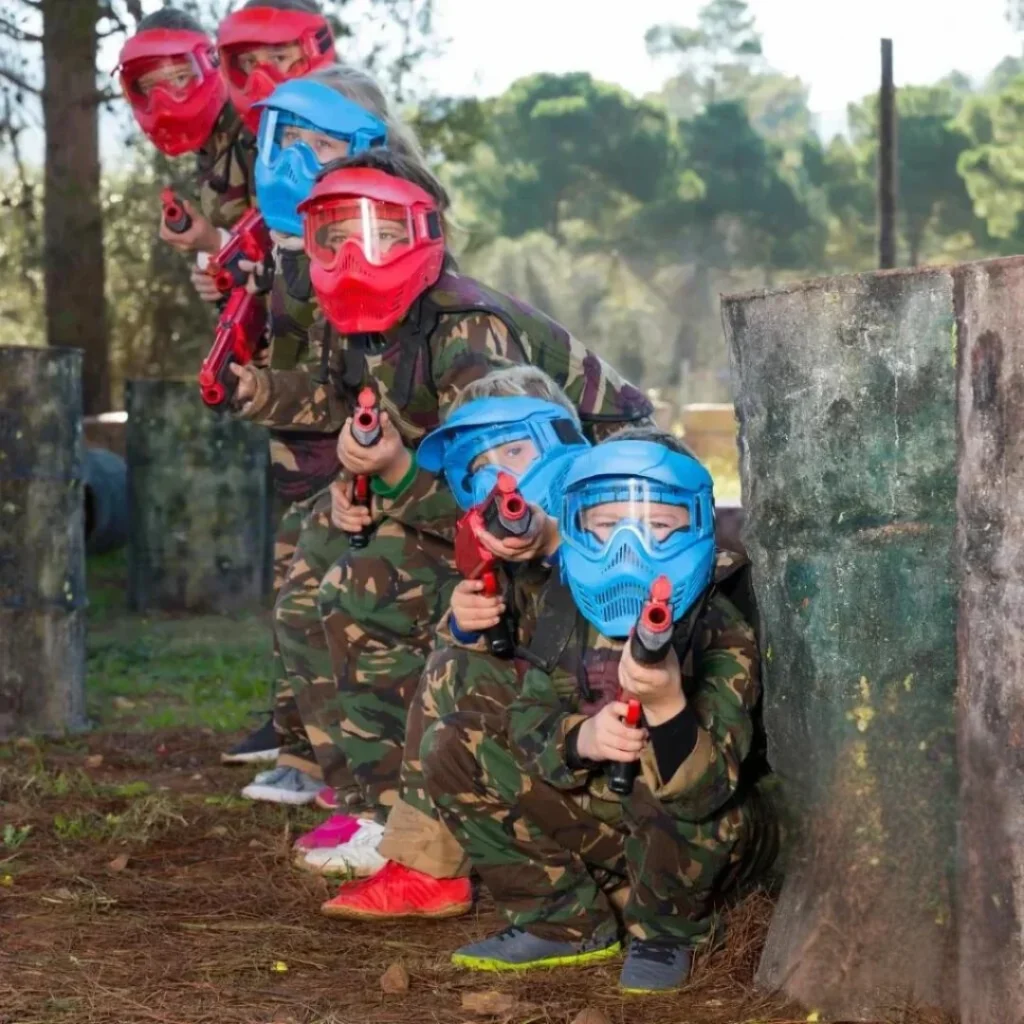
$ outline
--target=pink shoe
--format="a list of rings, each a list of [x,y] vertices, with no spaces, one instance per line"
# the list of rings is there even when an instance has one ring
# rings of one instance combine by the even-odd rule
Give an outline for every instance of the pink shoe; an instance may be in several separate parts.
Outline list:
[[[325,786],[319,790],[314,799],[314,803],[320,808],[327,811],[337,811],[341,805],[336,790],[329,786]]]
[[[316,828],[297,839],[292,847],[297,851],[307,852],[316,849],[336,847],[348,842],[360,828],[361,819],[342,814],[337,814],[330,817]]]

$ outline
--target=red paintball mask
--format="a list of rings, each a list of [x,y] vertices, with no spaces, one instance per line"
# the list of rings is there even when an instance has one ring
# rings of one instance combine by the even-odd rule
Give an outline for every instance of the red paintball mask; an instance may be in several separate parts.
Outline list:
[[[247,127],[255,134],[258,129],[261,109],[253,107],[258,101],[268,98],[277,86],[285,81],[303,76],[320,67],[332,64],[336,61],[333,36],[324,16],[304,12],[280,10],[268,7],[255,7],[237,11],[225,18],[218,29],[217,44],[221,61],[221,70],[226,82],[231,102]],[[292,63],[286,67],[263,60],[253,64],[252,59],[256,50],[273,51],[284,47],[295,47],[297,52]]]
[[[400,322],[418,297],[438,280],[445,260],[445,242],[436,201],[420,186],[372,168],[343,168],[325,175],[298,209],[304,217],[304,245],[311,262],[311,281],[326,318],[343,334],[383,332]]]
[[[141,129],[159,150],[172,157],[197,150],[207,141],[227,98],[227,89],[218,71],[218,58],[212,40],[203,33],[184,30],[152,29],[138,33],[127,41],[120,54],[119,65],[122,90]]]

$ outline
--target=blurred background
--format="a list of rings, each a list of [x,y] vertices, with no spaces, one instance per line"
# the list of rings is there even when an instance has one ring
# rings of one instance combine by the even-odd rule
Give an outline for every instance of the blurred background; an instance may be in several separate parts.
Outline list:
[[[1021,54],[1022,0],[939,5],[921,0],[866,0],[853,12],[808,0],[607,0],[521,0],[508,6],[472,0],[324,0],[335,22],[342,60],[371,67],[401,101],[455,198],[456,250],[465,270],[546,310],[667,404],[671,420],[685,404],[730,402],[727,359],[719,322],[718,294],[877,266],[875,196],[880,35],[894,38],[899,140],[897,265],[945,262],[1020,252],[1024,195],[1024,66]],[[192,158],[175,163],[156,153],[136,131],[111,75],[124,38],[161,0],[6,0],[0,11],[0,344],[40,344],[72,334],[87,353],[86,414],[121,408],[125,378],[191,375],[209,343],[211,315],[187,285],[188,262],[157,241],[158,189],[169,182],[188,192]],[[179,0],[212,31],[233,5],[227,0]]]

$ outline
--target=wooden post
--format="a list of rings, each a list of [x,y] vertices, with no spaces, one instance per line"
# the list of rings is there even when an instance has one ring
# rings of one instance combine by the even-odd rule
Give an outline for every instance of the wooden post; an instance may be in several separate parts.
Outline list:
[[[63,348],[0,347],[0,740],[27,733],[57,734],[84,728],[85,612],[86,601],[83,516],[82,351]]]
[[[746,545],[753,562],[765,674],[764,716],[771,762],[798,828],[758,976],[759,982],[835,1018],[876,1021],[907,1001],[956,1009],[956,947],[951,900],[955,874],[957,782],[955,763],[956,585],[953,561],[956,445],[953,277],[939,269],[834,279],[724,299],[724,322],[732,353],[739,423]]]
[[[893,72],[893,49],[891,39],[881,39],[881,86],[879,96],[878,196],[878,244],[880,269],[890,269],[897,266],[897,121]]]
[[[958,753],[961,779],[959,922],[960,926],[960,1018],[964,1024],[1008,1024],[1024,1020],[1024,896],[1019,885],[1024,873],[1024,665],[1024,373],[1024,310],[1019,299],[1024,289],[1024,258],[968,265],[958,288],[960,436],[957,549],[963,574],[958,635],[959,673]]]
[[[204,407],[193,381],[139,380],[126,383],[128,488],[132,522],[129,537],[129,604],[134,611],[151,609],[231,612],[260,603],[267,581],[269,474],[266,430]]]

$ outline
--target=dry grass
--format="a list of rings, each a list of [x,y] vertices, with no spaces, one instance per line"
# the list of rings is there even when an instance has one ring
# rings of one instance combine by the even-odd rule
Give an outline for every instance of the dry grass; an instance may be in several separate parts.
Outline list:
[[[468,975],[448,965],[450,950],[501,926],[485,899],[473,915],[456,921],[375,926],[326,920],[316,910],[330,892],[326,882],[291,869],[288,854],[296,830],[309,826],[310,814],[224,799],[240,785],[246,773],[214,766],[220,744],[213,737],[182,730],[158,734],[98,734],[77,745],[12,749],[0,764],[0,803],[14,849],[0,848],[0,932],[0,1024],[420,1024],[481,1019],[461,1007],[464,993],[497,989],[517,1000],[504,1020],[568,1024],[586,1005],[601,1009],[613,1024],[780,1024],[807,1020],[807,1012],[754,990],[752,979],[773,907],[766,893],[754,893],[728,915],[726,940],[699,960],[684,992],[655,999],[625,999],[616,993],[617,965],[534,974],[520,978]],[[412,978],[408,993],[385,995],[379,987],[380,974],[399,960]],[[54,827],[58,817],[93,823],[79,833]],[[899,1015],[893,1021],[941,1024],[932,1017]],[[86,756],[103,755],[100,767],[84,768]]]

